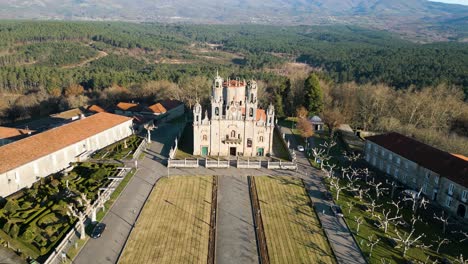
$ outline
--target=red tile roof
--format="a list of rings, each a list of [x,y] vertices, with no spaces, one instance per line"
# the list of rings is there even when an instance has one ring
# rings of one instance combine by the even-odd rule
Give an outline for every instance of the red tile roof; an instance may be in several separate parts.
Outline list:
[[[423,143],[395,132],[386,134],[372,136],[365,138],[395,153],[424,167],[465,187],[468,187],[468,162],[449,153],[438,149]]]
[[[161,114],[165,113],[167,112],[165,107],[160,103],[155,103],[157,104],[154,104],[148,107],[149,110],[154,113]]]
[[[35,132],[32,130],[22,129],[6,127],[1,127],[0,125],[0,139],[4,139],[13,138],[21,136],[26,135],[29,133]]]
[[[37,134],[28,137],[0,147],[0,173],[6,172],[25,164],[74,144],[94,135],[104,131],[132,119],[132,118],[106,113],[99,113],[89,117]]]
[[[86,110],[97,113],[106,112],[106,110],[105,110],[101,107],[97,105],[93,105],[91,106]]]
[[[134,103],[119,102],[117,105],[117,108],[124,111],[134,111],[134,109],[138,108],[138,104]]]

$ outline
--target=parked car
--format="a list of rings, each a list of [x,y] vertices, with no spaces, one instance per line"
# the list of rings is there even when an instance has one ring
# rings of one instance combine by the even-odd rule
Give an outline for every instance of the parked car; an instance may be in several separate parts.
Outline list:
[[[303,152],[304,152],[304,147],[302,145],[298,145],[297,148],[298,151]]]
[[[106,224],[102,223],[97,223],[94,228],[91,234],[91,237],[96,239],[97,238],[101,237],[102,234],[106,227]]]
[[[322,194],[324,194],[324,198],[327,200],[332,200],[332,194],[328,191],[327,191]]]
[[[343,213],[341,208],[337,205],[331,205],[331,207],[330,205],[331,209],[335,216],[339,217],[343,217]]]

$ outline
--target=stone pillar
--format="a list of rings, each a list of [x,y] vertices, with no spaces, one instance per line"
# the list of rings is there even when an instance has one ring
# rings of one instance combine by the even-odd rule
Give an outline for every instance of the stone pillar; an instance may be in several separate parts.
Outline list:
[[[148,143],[151,143],[151,134],[149,129],[147,129],[147,139]]]

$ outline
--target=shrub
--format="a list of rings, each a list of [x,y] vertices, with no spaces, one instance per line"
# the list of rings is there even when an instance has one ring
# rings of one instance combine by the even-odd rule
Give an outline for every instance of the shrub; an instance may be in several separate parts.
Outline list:
[[[52,179],[51,184],[54,188],[56,188],[60,185],[60,181],[56,179]]]
[[[27,242],[30,242],[34,239],[35,235],[34,237],[34,232],[29,229],[27,229],[21,236],[22,239]]]
[[[50,241],[53,242],[55,242],[57,240],[57,236],[52,236],[51,238],[50,236]]]
[[[45,255],[47,252],[47,248],[45,247],[41,247],[40,249],[41,255]]]
[[[15,224],[12,224],[11,228],[10,229],[9,234],[12,238],[16,239],[19,233],[19,226]]]
[[[6,222],[3,227],[2,229],[5,233],[9,233],[11,227],[11,223],[10,222]]]
[[[4,208],[4,210],[5,210],[11,213],[12,214],[14,214],[19,208],[19,207],[18,203],[14,200],[8,200]]]

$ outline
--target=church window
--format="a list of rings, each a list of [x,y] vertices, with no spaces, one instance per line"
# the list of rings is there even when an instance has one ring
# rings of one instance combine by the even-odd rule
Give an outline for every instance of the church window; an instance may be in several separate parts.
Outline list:
[[[242,101],[239,101],[240,106],[242,106]]]
[[[253,117],[253,108],[250,108],[249,111],[249,117]]]
[[[252,139],[247,139],[247,147],[250,147],[248,148],[252,147]]]
[[[200,121],[199,120],[199,116],[197,114],[196,118],[196,122]]]
[[[233,130],[231,132],[231,138],[235,138],[236,136],[236,132],[237,131]]]
[[[207,135],[203,135],[202,138],[203,141],[207,141]]]
[[[264,141],[264,137],[262,136],[259,137],[259,142],[263,142]]]
[[[219,107],[216,107],[215,110],[215,115],[218,116],[219,114]]]

